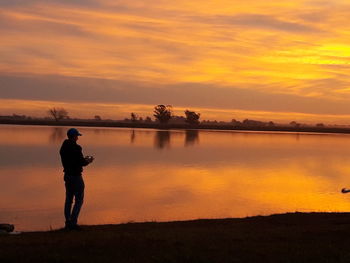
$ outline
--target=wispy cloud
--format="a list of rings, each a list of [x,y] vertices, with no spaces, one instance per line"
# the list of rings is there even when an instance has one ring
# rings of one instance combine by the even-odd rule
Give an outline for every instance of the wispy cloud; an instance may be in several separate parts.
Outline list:
[[[214,17],[206,17],[201,19],[201,21],[211,21],[211,23],[220,25],[221,24],[227,24],[236,26],[240,28],[240,30],[246,30],[247,28],[258,29],[274,30],[300,34],[311,33],[319,33],[323,31],[313,26],[302,23],[286,21],[269,15],[253,14],[239,14],[232,16],[223,16],[219,15]]]
[[[287,112],[314,114],[336,114],[340,111],[344,114],[350,114],[350,110],[346,97],[350,97],[350,94],[343,96],[343,99],[330,99],[279,93],[269,93],[263,85],[257,86],[255,83],[255,89],[209,84],[180,83],[159,87],[149,83],[133,81],[124,81],[87,78],[52,76],[41,76],[33,75],[24,77],[12,76],[0,76],[0,91],[4,99],[21,99],[78,102],[100,103],[145,104],[153,106],[162,103],[169,104],[179,107],[187,107],[207,108],[252,110],[256,111]],[[330,79],[309,82],[306,88],[311,92],[322,92],[329,85],[344,85],[338,81]],[[217,92],[213,97],[213,91]]]

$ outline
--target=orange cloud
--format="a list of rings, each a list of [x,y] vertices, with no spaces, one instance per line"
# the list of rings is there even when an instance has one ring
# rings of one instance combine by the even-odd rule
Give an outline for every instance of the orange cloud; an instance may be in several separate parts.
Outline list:
[[[25,75],[30,74],[104,79],[122,81],[135,81],[151,83],[154,87],[171,89],[172,85],[187,83],[213,85],[212,94],[220,94],[222,87],[238,88],[257,92],[255,97],[259,98],[260,94],[289,94],[309,98],[320,98],[324,100],[349,100],[349,45],[350,39],[347,35],[347,13],[350,9],[350,4],[341,0],[329,2],[301,0],[297,1],[263,2],[255,0],[242,1],[222,0],[213,2],[193,0],[182,0],[172,3],[163,0],[149,1],[78,1],[47,1],[44,5],[41,1],[31,0],[25,2],[14,0],[0,3],[0,73],[5,74]],[[312,112],[301,106],[299,110],[292,111],[307,114],[328,114],[322,111]],[[279,109],[271,110],[261,103],[259,111],[284,111]],[[336,114],[348,114],[340,108]],[[247,111],[248,106],[235,108]],[[201,105],[199,101],[195,106],[207,107],[209,105]],[[124,103],[136,103],[131,100]],[[250,108],[253,112],[258,109]],[[220,102],[215,106],[220,107]]]

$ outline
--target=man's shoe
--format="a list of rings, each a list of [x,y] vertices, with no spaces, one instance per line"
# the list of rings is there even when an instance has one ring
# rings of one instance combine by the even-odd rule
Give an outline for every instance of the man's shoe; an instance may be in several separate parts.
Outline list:
[[[72,226],[73,226],[71,222],[67,221],[66,220],[64,230],[72,230]]]
[[[78,225],[72,225],[70,228],[70,230],[80,231],[84,230]]]
[[[72,227],[73,226],[67,226],[67,225],[63,228],[66,232],[67,231],[73,230]]]

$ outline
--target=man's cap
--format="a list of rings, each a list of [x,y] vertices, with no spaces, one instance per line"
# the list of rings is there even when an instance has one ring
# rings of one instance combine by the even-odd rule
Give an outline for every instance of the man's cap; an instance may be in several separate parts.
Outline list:
[[[67,136],[69,137],[74,136],[82,136],[82,135],[78,130],[74,128],[70,128],[67,132]]]

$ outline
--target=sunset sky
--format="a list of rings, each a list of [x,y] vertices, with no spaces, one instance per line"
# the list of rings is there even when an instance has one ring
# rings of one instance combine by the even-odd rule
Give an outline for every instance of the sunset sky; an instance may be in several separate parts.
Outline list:
[[[176,114],[183,114],[184,108],[202,112],[202,119],[214,119],[228,121],[234,118],[240,120],[248,118],[281,122],[298,121],[350,124],[350,66],[350,0],[290,0],[272,1],[250,0],[180,0],[174,1],[152,0],[0,0],[0,116],[14,113],[45,117],[48,107],[65,107],[72,117],[92,117],[97,114],[105,118],[118,119],[128,117],[132,111],[142,116],[152,116],[152,107],[157,104],[172,104]]]

